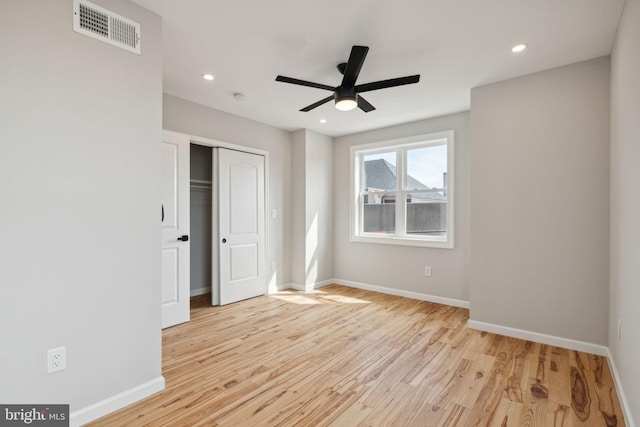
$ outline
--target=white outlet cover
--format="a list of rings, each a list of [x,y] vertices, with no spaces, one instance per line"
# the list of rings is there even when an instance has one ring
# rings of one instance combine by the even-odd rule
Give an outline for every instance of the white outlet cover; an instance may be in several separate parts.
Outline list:
[[[62,346],[54,349],[48,350],[47,355],[47,361],[48,373],[52,373],[60,371],[66,369],[66,347]]]

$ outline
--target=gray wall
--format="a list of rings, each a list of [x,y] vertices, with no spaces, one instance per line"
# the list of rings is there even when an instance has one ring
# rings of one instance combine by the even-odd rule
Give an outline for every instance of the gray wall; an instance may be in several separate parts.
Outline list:
[[[3,0],[0,4],[0,201],[1,270],[0,333],[3,342],[0,357],[0,403],[69,403],[73,412],[161,376],[160,269],[160,210],[161,72],[161,18],[123,0],[96,0],[102,6],[142,24],[142,56],[133,54],[72,31],[72,2],[67,0]],[[67,370],[51,374],[46,371],[46,350],[60,346],[67,346]]]
[[[163,125],[165,129],[259,149],[269,151],[269,187],[268,200],[267,271],[271,274],[270,284],[280,285],[290,282],[290,241],[291,165],[291,136],[289,132],[247,119],[164,94],[163,99]],[[272,260],[277,262],[277,273],[272,273],[270,267]],[[271,216],[271,209],[276,209],[278,215],[274,220]]]
[[[601,58],[473,89],[471,95],[471,130],[473,147],[471,159],[471,320],[479,321],[598,344],[607,344],[609,188],[609,58]]]
[[[329,137],[312,131],[306,130],[306,237],[306,264],[305,284],[312,284],[334,278],[333,272],[333,196],[332,192],[333,176],[333,140]]]
[[[311,285],[333,278],[333,200],[332,189],[333,175],[332,157],[333,143],[332,138],[306,129],[292,132],[292,243],[291,274],[292,282],[297,285]]]
[[[468,275],[469,253],[469,150],[468,113],[461,113],[335,138],[334,143],[333,161],[334,171],[334,277],[340,279],[465,301],[469,300]],[[350,212],[349,205],[350,183],[350,146],[437,132],[455,130],[455,234],[454,249],[429,248],[350,242]],[[432,266],[432,277],[424,277],[424,266]]]
[[[305,263],[306,251],[306,172],[306,130],[303,129],[292,133],[291,160],[292,179],[291,186],[291,236],[291,281],[296,284],[303,285],[306,283],[306,267]]]
[[[640,300],[640,192],[638,188],[640,181],[640,53],[637,44],[640,39],[640,0],[627,0],[612,54],[611,65],[612,80],[611,87],[611,220],[609,346],[620,374],[634,420],[640,421],[640,333],[640,311],[638,307]],[[621,338],[618,342],[617,323],[619,318],[621,322]]]

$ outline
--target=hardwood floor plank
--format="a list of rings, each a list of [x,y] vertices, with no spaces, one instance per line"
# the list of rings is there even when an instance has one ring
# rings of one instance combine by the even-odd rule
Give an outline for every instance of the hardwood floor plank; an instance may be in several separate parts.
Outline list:
[[[481,390],[476,400],[470,409],[468,417],[468,425],[473,427],[484,426],[488,426],[491,422],[504,394],[504,388],[500,386],[505,380],[503,376],[492,370],[484,386]]]
[[[499,426],[504,427],[519,426],[524,404],[518,402],[514,402],[505,395],[500,399],[496,409],[489,420],[488,426],[495,427]]]
[[[444,343],[437,342],[430,346],[421,356],[419,363],[414,366],[404,377],[403,381],[413,386],[418,386],[428,377],[432,377],[436,376],[440,378],[447,374],[445,370],[433,368],[443,364],[448,359],[450,359],[449,346]]]
[[[352,405],[346,410],[332,421],[328,426],[334,427],[355,426],[366,425],[365,421],[373,411],[373,408],[369,407],[358,402]]]
[[[482,354],[475,357],[471,364],[470,369],[463,379],[458,392],[456,392],[452,399],[453,402],[468,409],[472,409],[477,404],[480,394],[490,379],[491,373],[491,369],[494,363],[494,357]]]
[[[209,294],[191,299],[191,322],[164,330],[162,364],[167,389],[144,400],[89,424],[93,426],[270,426],[393,426],[483,426],[625,426],[609,365],[602,357],[473,330],[466,328],[469,310],[333,285],[308,293],[286,291],[221,307],[211,307]]]
[[[387,399],[387,395],[398,390],[410,390],[414,392],[415,388],[403,382],[402,379],[408,370],[419,361],[419,356],[404,352],[400,357],[397,364],[391,369],[386,372],[380,377],[380,381],[368,385],[368,389],[364,394],[360,402],[369,407],[377,407],[382,401]]]
[[[571,384],[569,358],[569,350],[556,347],[552,347],[551,351],[549,367],[549,399],[552,401],[567,407],[571,407],[571,392],[570,390]]]
[[[379,387],[376,393],[370,394],[362,400],[370,403],[367,405],[362,405],[369,409],[369,416],[363,420],[361,425],[374,426],[379,426],[392,425],[398,416],[399,412],[406,410],[403,404],[409,394],[413,392],[413,387],[407,385],[403,383],[399,382],[383,391]]]
[[[455,404],[453,404],[447,413],[442,421],[439,425],[443,427],[461,426],[466,424],[467,413],[465,407]]]

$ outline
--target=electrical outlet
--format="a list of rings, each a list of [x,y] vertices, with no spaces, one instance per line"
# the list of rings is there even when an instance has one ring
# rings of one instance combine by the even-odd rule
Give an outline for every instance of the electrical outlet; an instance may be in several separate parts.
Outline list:
[[[48,373],[53,373],[62,370],[66,369],[66,347],[65,346],[49,350],[48,349],[47,356],[47,361]]]
[[[430,266],[426,266],[424,269],[424,274],[425,276],[430,277],[431,275],[431,268]]]

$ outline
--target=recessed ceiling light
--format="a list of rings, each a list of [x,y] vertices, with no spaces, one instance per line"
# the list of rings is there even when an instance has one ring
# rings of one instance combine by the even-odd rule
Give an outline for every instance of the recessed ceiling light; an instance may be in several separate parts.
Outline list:
[[[326,124],[327,120],[323,118],[324,119],[320,119],[320,123],[324,124],[325,122]]]
[[[524,51],[527,47],[529,45],[525,44],[517,44],[519,45],[515,45],[512,49],[511,48],[512,52],[517,53]]]
[[[211,74],[204,74],[203,73],[202,78],[209,81],[214,80],[214,76]]]

